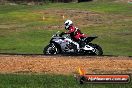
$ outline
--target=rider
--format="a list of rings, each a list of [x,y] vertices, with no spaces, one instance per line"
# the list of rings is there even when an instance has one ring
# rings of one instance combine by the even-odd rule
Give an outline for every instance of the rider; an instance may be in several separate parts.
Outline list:
[[[63,23],[65,24],[65,29],[69,31],[64,33],[69,34],[70,34],[70,35],[73,40],[74,41],[78,43],[80,47],[82,47],[81,44],[82,40],[81,39],[86,37],[87,36],[83,34],[78,28],[74,26],[72,21],[71,20],[67,20]],[[78,46],[77,48],[79,48]]]

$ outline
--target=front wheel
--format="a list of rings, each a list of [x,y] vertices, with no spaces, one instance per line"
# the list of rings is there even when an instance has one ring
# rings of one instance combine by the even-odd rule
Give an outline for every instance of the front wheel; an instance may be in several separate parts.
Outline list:
[[[46,55],[55,55],[60,53],[60,51],[58,47],[53,43],[52,43],[48,45],[44,48],[43,53]]]

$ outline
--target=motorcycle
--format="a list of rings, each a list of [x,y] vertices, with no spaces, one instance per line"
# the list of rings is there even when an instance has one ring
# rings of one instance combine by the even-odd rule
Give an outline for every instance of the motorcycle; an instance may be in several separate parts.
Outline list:
[[[75,54],[90,55],[101,55],[103,54],[103,50],[102,49],[99,45],[91,43],[91,41],[95,39],[96,37],[97,39],[97,36],[93,36],[87,37],[82,39],[81,44],[82,44],[81,47],[82,45],[81,49],[79,46],[81,46],[76,42],[72,40],[69,34],[67,34],[59,35],[62,34],[58,32],[54,34],[51,39],[48,45],[44,48],[43,52],[45,55],[49,55],[64,54],[73,54],[77,55]]]

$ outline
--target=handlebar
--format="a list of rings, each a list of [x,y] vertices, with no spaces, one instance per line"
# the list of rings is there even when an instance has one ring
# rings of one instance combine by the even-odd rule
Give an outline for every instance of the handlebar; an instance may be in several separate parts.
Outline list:
[[[60,37],[69,38],[69,34],[62,32],[60,34],[60,31],[58,31],[51,37]],[[68,36],[63,36],[63,35],[67,35]]]

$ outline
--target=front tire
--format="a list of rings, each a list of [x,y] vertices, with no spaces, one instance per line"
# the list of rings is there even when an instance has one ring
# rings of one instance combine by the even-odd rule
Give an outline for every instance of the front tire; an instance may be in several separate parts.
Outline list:
[[[44,48],[43,53],[46,55],[55,55],[60,53],[60,51],[58,47],[53,43],[52,43],[48,45]]]

